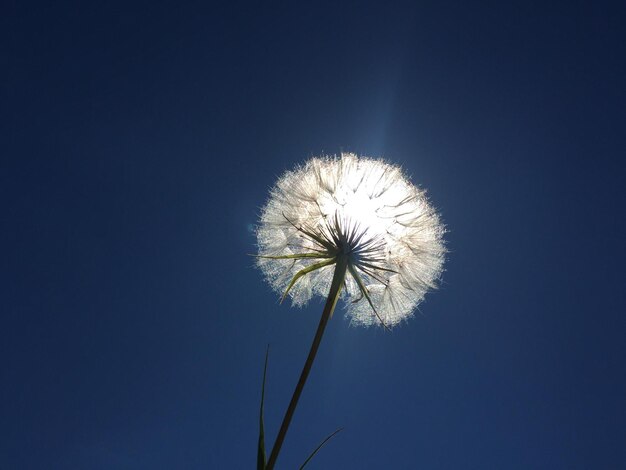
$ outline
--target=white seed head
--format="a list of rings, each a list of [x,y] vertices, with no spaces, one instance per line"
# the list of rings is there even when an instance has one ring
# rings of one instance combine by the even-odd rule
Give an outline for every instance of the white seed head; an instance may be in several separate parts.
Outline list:
[[[273,288],[282,294],[289,294],[294,305],[304,305],[316,294],[326,297],[329,291],[337,258],[344,257],[348,266],[342,297],[346,300],[347,314],[353,324],[394,326],[411,315],[428,290],[434,288],[441,275],[445,252],[443,238],[444,228],[436,212],[430,205],[423,190],[417,188],[406,178],[400,168],[384,161],[343,153],[340,158],[332,157],[315,158],[281,176],[271,190],[269,199],[262,211],[257,232],[259,255],[257,263]]]

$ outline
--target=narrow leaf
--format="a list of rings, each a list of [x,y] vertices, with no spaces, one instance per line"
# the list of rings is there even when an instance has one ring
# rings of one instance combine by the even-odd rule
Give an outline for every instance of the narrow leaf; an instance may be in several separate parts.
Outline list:
[[[305,469],[304,468],[315,455],[326,443],[328,441],[338,433],[343,430],[343,428],[339,428],[331,434],[324,439],[309,456],[301,466],[299,470]]]
[[[330,242],[325,240],[321,237],[313,232],[296,225],[287,218],[283,212],[283,216],[296,230],[301,232],[309,237],[315,241],[321,246],[331,251],[334,247]]]
[[[352,276],[356,282],[361,292],[366,298],[370,306],[374,312],[376,316],[383,326],[387,331],[391,331],[389,327],[387,326],[378,313],[372,302],[366,287],[363,283],[361,278],[352,265],[349,265],[348,268]]]
[[[260,409],[260,427],[258,445],[257,470],[265,470],[266,466],[266,455],[264,437],[264,401],[265,387],[267,367],[269,351],[269,343],[266,350],[263,378],[262,385]]]
[[[301,253],[303,254],[279,255],[275,256],[265,255],[252,255],[258,258],[271,259],[302,259],[311,258],[315,259],[330,258],[334,256],[324,253]]]
[[[311,265],[303,269],[296,273],[285,291],[281,299],[281,303],[286,298],[290,290],[301,277],[313,271],[332,264],[336,262],[336,258],[332,258]]]

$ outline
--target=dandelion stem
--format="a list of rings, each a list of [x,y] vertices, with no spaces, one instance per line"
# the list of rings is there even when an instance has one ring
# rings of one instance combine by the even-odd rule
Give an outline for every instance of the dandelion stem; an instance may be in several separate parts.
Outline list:
[[[307,379],[319,347],[326,325],[334,310],[342,287],[345,279],[347,268],[347,259],[342,255],[338,256],[329,294],[314,338],[307,358],[283,420],[267,464],[266,470],[273,470],[299,399]]]

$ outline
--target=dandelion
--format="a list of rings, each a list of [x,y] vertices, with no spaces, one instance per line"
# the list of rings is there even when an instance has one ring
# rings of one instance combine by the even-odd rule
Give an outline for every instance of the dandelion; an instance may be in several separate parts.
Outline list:
[[[436,212],[429,203],[424,191],[413,185],[404,175],[400,168],[384,161],[343,153],[339,157],[314,158],[292,171],[286,172],[271,190],[269,199],[262,211],[257,236],[259,251],[257,263],[272,287],[282,295],[282,300],[289,296],[295,306],[303,306],[315,295],[328,297],[314,341],[266,468],[272,468],[319,345],[324,329],[340,296],[346,300],[346,312],[353,325],[380,325],[388,329],[410,317],[427,292],[435,287],[441,275],[445,251],[443,239],[444,228]]]
[[[340,158],[313,158],[303,166],[286,173],[278,180],[262,213],[257,233],[259,249],[258,263],[272,287],[285,297],[289,295],[295,305],[303,306],[316,294],[327,297],[334,271],[343,261],[347,270],[343,292],[347,301],[347,313],[353,324],[394,326],[411,315],[428,290],[434,288],[441,273],[445,250],[442,238],[444,230],[437,214],[429,204],[423,191],[411,184],[398,167],[385,162],[343,153]]]

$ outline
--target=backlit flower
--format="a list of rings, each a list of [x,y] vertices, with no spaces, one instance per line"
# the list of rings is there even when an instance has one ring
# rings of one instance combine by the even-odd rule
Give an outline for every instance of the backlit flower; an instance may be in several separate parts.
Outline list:
[[[305,305],[315,294],[327,297],[337,262],[347,264],[342,293],[352,323],[364,325],[380,324],[390,327],[411,316],[427,291],[435,287],[441,275],[445,251],[443,239],[444,227],[422,190],[414,186],[398,167],[381,160],[342,153],[340,158],[332,157],[313,158],[301,166],[282,175],[271,190],[269,199],[262,210],[257,235],[259,252],[258,264],[272,287],[285,297],[289,295],[295,305]]]

